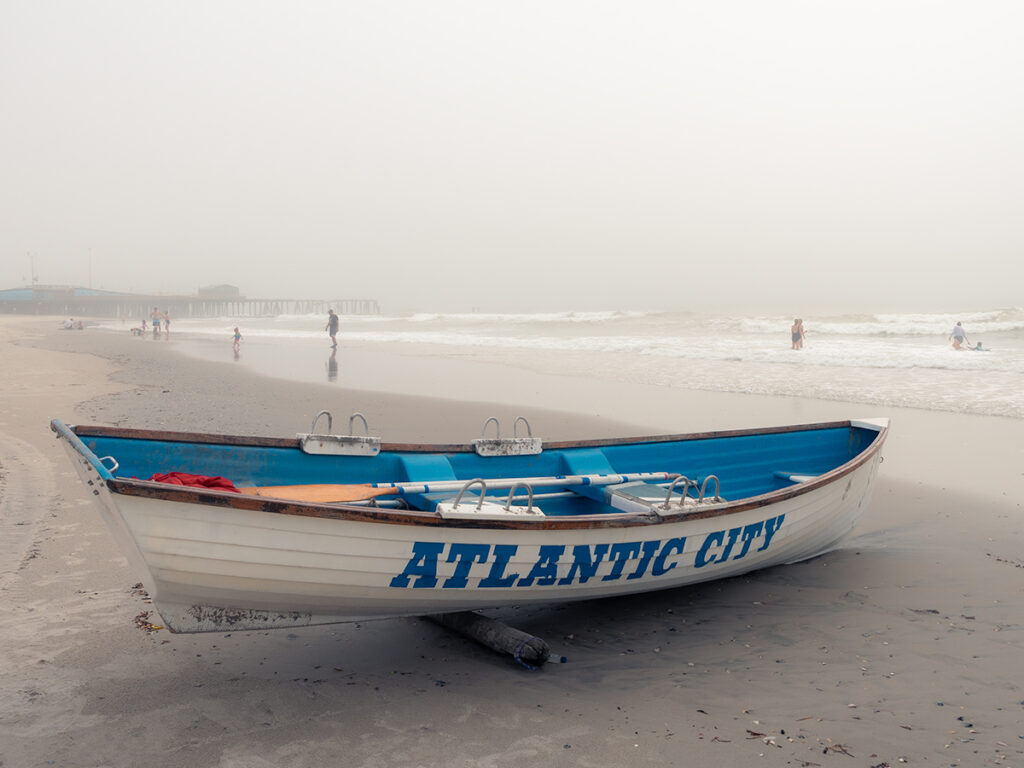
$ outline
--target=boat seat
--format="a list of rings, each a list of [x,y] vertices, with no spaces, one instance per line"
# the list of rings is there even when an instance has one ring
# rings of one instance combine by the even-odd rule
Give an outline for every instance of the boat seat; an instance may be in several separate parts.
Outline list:
[[[406,454],[398,456],[400,464],[406,475],[405,480],[413,482],[423,482],[453,480],[458,480],[447,457],[443,455],[433,454]]]
[[[602,474],[612,474],[616,473],[603,451],[597,448],[593,449],[576,450],[562,454],[562,459],[565,474],[581,475]]]
[[[398,456],[400,466],[404,472],[406,482],[425,482],[458,480],[447,457],[443,455],[433,454],[405,454]],[[440,499],[450,497],[451,493],[444,494],[408,494],[404,496],[405,501],[414,509],[432,510]]]
[[[773,474],[774,477],[789,481],[795,483],[805,482],[818,478],[817,474],[800,473],[787,471],[775,471]]]
[[[590,449],[576,450],[562,454],[562,458],[565,474],[581,475],[602,474],[616,474],[614,469],[601,449]],[[608,486],[579,486],[571,489],[577,494],[603,503]]]
[[[608,486],[607,488],[616,492],[627,495],[638,500],[654,503],[663,503],[666,498],[666,488],[661,486],[641,481],[637,481]]]

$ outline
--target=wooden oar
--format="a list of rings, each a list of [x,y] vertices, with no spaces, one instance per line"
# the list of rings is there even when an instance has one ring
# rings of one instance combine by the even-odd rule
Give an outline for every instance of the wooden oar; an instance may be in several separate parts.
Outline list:
[[[314,503],[343,503],[368,500],[379,496],[398,494],[399,490],[393,487],[387,488],[376,488],[367,484],[347,485],[314,484],[306,485],[248,487],[238,489],[244,494],[256,496]]]
[[[382,495],[397,494],[419,494],[437,492],[458,492],[466,486],[468,480],[445,480],[425,483],[409,482],[346,485],[330,484],[267,486],[240,488],[241,492],[249,495],[315,503],[342,503],[366,500]],[[526,484],[532,487],[573,487],[593,485],[598,486],[640,481],[661,481],[674,479],[677,475],[664,472],[651,472],[647,473],[578,475],[516,478],[498,478],[484,479],[488,490],[505,490],[521,484]]]

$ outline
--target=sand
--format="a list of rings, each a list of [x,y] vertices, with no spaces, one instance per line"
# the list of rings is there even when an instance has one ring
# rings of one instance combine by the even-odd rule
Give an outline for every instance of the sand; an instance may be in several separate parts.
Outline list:
[[[0,320],[0,716],[0,765],[196,767],[754,765],[775,766],[1024,765],[1024,698],[1017,664],[1024,642],[1023,424],[1019,421],[805,400],[636,387],[464,364],[447,400],[268,379],[232,362],[206,362],[179,355],[173,345],[91,331],[59,331],[55,318],[4,318]],[[491,414],[508,424],[522,412],[545,439],[692,430],[890,414],[894,426],[872,505],[847,547],[809,562],[684,589],[585,603],[491,613],[549,641],[556,659],[535,673],[420,619],[407,619],[282,631],[184,636],[137,628],[135,618],[149,607],[47,423],[53,417],[70,422],[274,435],[303,432],[322,407],[341,417],[359,409],[386,440],[466,441]],[[385,370],[413,371],[426,382],[441,375],[432,356],[389,355],[342,346],[347,359],[376,359]]]

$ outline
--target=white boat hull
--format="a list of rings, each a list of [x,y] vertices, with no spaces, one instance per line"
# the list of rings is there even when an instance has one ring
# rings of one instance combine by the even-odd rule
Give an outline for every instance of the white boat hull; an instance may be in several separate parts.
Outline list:
[[[124,545],[130,538],[134,562],[145,568],[144,582],[164,623],[175,632],[193,632],[297,626],[471,610],[515,604],[580,600],[672,588],[807,559],[836,548],[854,528],[870,497],[880,457],[878,453],[852,471],[800,494],[767,494],[745,509],[722,516],[686,517],[649,526],[597,527],[556,530],[409,525],[284,514],[112,493],[102,488],[108,520]]]

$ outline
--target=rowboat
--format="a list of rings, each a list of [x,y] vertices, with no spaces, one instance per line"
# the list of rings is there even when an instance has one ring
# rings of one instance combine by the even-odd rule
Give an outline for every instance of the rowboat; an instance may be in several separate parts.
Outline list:
[[[731,431],[561,442],[518,435],[491,437],[454,445],[384,444],[374,436],[333,434],[329,431],[300,434],[293,438],[268,438],[51,424],[95,498],[108,525],[149,592],[165,625],[175,633],[277,628],[586,599],[673,588],[809,559],[838,547],[853,529],[869,501],[888,430],[886,418]]]

